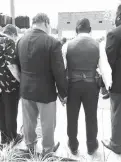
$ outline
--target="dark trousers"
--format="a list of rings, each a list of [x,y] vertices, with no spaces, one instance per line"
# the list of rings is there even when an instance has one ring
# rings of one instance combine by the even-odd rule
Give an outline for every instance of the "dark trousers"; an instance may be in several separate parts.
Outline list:
[[[94,82],[88,82],[81,81],[77,82],[69,83],[68,91],[67,110],[67,132],[69,139],[73,145],[76,143],[77,143],[78,122],[78,118],[80,109],[81,103],[83,103],[85,113],[86,127],[87,145],[89,147],[90,147],[96,143],[97,134],[98,130],[97,125],[97,108],[99,92],[99,89],[96,83]],[[81,129],[80,127],[79,129]]]
[[[111,127],[112,131],[111,142],[112,148],[113,146],[116,151],[121,151],[121,94],[113,93],[110,94],[111,106]]]
[[[12,140],[16,137],[17,133],[17,120],[18,104],[19,96],[19,92],[17,89],[16,91],[9,93],[4,93],[0,94],[0,122],[1,138],[1,142],[4,143],[8,142]]]

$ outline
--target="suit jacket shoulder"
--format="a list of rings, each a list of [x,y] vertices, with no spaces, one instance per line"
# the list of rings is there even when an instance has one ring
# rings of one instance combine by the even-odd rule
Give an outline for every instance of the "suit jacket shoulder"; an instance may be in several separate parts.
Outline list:
[[[121,31],[121,26],[119,26],[117,27],[108,33],[108,36],[112,36],[111,35],[116,37],[117,38],[121,39],[121,33],[120,35]]]
[[[47,35],[49,40],[55,44],[62,43],[60,41],[53,37],[49,35]]]
[[[49,35],[47,35],[48,39],[47,38],[48,42],[49,43],[47,43],[49,47],[50,45],[51,50],[53,50],[58,47],[61,47],[62,48],[61,42],[53,37]]]

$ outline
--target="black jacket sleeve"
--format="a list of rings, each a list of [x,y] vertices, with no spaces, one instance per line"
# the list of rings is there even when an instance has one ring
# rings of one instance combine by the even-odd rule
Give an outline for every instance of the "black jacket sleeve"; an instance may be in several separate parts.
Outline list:
[[[107,36],[106,48],[106,52],[110,66],[112,67],[110,68],[113,68],[117,58],[117,54],[118,42],[119,44],[117,37],[113,34],[115,33],[109,32]]]
[[[66,71],[64,65],[63,57],[62,56],[62,52],[61,50],[62,46],[60,42],[56,40],[55,39],[51,48],[51,67],[53,75],[55,79],[56,84],[58,91],[59,95],[63,98],[67,96],[67,86]]]

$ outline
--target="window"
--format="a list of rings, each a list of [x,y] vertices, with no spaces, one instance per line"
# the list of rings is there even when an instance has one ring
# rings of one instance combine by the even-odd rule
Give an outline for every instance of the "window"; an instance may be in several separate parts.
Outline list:
[[[102,23],[102,21],[99,21],[99,23]]]
[[[67,22],[67,24],[70,24],[70,22]]]

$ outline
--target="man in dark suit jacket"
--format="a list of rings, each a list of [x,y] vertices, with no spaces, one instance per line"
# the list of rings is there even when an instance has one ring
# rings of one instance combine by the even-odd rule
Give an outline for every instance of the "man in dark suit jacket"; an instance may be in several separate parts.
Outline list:
[[[107,140],[103,141],[103,144],[109,149],[118,154],[121,154],[121,6],[120,4],[117,10],[115,23],[117,27],[110,32],[109,32],[107,36],[106,51],[108,59],[109,62],[112,69],[112,77],[113,83],[112,85],[110,97],[111,97],[111,123],[112,133],[110,141]]]
[[[26,144],[31,152],[35,151],[34,149],[37,142],[35,130],[37,122],[38,112],[40,115],[42,129],[42,133],[43,141],[42,140],[43,151],[44,155],[46,153],[55,151],[59,147],[59,142],[55,147],[54,138],[54,132],[56,124],[56,100],[57,98],[56,85],[58,90],[59,95],[62,101],[66,101],[66,90],[67,92],[66,85],[66,73],[62,56],[61,47],[61,43],[54,38],[48,35],[50,27],[49,26],[50,22],[48,16],[41,13],[36,15],[33,19],[33,29],[25,34],[18,42],[17,47],[17,51],[19,59],[18,58],[18,63],[20,67],[21,71],[20,92],[22,98],[23,118],[24,132]]]

